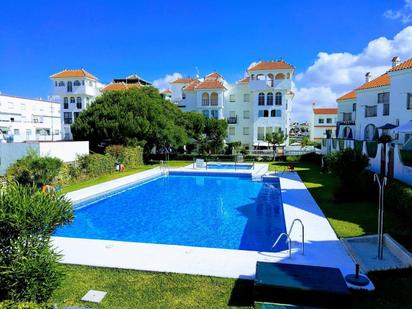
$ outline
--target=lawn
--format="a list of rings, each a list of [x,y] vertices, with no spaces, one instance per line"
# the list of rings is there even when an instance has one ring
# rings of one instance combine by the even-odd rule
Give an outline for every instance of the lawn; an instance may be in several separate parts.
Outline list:
[[[62,192],[66,193],[85,188],[94,185],[98,184],[119,178],[131,175],[140,172],[154,168],[159,166],[159,164],[154,164],[152,165],[145,165],[138,168],[127,170],[124,172],[117,172],[100,176],[99,177],[71,184],[63,187]],[[169,161],[168,164],[169,167],[180,167],[185,166],[192,163],[191,161]]]
[[[90,289],[99,289],[109,292],[98,308],[220,308],[232,307],[247,308],[252,306],[253,283],[250,281],[186,275],[110,269],[65,265],[66,278],[64,283],[55,293],[52,300],[60,305],[83,306],[94,307],[89,303],[84,303],[78,300]],[[329,174],[322,174],[318,166],[312,163],[296,163],[296,169],[304,182],[334,228],[339,237],[348,237],[376,233],[377,217],[377,205],[369,202],[349,203],[334,203],[333,198],[333,191],[338,184],[336,177]],[[373,293],[355,293],[354,302],[354,308],[404,308],[412,305],[412,294],[408,291],[412,290],[412,270],[403,270],[374,273],[370,275],[378,290]],[[387,207],[385,214],[385,232],[389,232],[396,239],[411,250],[412,245],[409,239],[412,237],[411,225]],[[270,164],[270,170],[284,171],[285,164]],[[181,165],[191,164],[186,162]]]

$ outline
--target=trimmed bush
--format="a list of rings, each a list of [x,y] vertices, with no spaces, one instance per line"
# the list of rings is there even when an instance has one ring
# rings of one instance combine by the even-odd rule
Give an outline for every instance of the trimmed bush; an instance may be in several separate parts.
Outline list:
[[[63,274],[58,263],[60,256],[51,248],[50,239],[56,228],[73,221],[73,208],[71,202],[62,195],[55,193],[42,193],[34,186],[26,186],[10,183],[0,193],[0,300],[9,300],[19,302],[34,302],[41,303],[47,301],[54,290],[61,282]]]
[[[396,210],[402,215],[407,217],[412,221],[412,187],[407,185],[406,184],[395,179],[389,179],[385,190],[384,200],[385,198],[385,204],[392,208]]]
[[[77,158],[76,163],[81,173],[85,173],[89,177],[96,177],[105,174],[113,173],[115,170],[116,158],[109,154],[104,155],[95,153],[97,154],[92,154],[80,156]]]
[[[39,188],[43,185],[50,184],[54,184],[58,176],[63,165],[63,163],[60,159],[56,158],[48,157],[39,157],[36,153],[31,152],[26,156],[17,161],[13,164],[7,169],[6,175],[9,180],[17,182],[23,185],[35,185]]]
[[[114,157],[117,162],[124,164],[126,168],[136,168],[143,165],[143,149],[140,147],[127,147],[119,145],[114,145],[106,147],[106,154],[109,154]]]

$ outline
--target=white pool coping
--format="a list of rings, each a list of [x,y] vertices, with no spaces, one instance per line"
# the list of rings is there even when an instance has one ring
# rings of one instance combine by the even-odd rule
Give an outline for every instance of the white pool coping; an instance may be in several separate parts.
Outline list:
[[[52,237],[54,245],[63,255],[62,263],[128,269],[165,272],[233,278],[254,279],[257,261],[280,262],[285,263],[339,268],[344,276],[354,272],[355,265],[351,257],[346,251],[329,223],[300,178],[297,173],[292,172],[278,173],[282,190],[282,197],[287,231],[295,218],[301,219],[305,227],[305,254],[301,255],[300,228],[297,224],[291,236],[293,242],[292,259],[288,255],[288,251],[276,253],[268,253],[242,250],[222,249],[129,242],[61,237]],[[117,187],[160,175],[160,169],[157,168],[66,194],[74,201],[82,200],[108,190],[113,190]],[[373,285],[369,284],[366,289],[374,289]]]

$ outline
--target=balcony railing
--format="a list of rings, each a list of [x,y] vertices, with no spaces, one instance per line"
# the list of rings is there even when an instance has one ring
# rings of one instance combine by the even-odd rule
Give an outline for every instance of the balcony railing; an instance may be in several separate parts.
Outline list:
[[[237,122],[237,116],[233,116],[235,117],[228,117],[227,120],[228,124],[236,124]]]

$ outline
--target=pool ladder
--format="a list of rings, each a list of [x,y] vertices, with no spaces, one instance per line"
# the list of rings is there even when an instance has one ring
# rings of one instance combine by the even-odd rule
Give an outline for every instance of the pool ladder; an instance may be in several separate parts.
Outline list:
[[[160,161],[160,169],[161,175],[167,176],[169,173],[169,171],[168,166],[167,166],[165,161]]]
[[[277,245],[284,235],[287,239],[289,254],[289,258],[291,258],[291,240],[290,236],[295,223],[295,222],[299,222],[301,226],[302,240],[302,255],[304,255],[304,225],[302,221],[299,219],[297,218],[293,220],[290,228],[288,233],[282,233],[280,234],[275,242],[272,247],[273,248]]]

